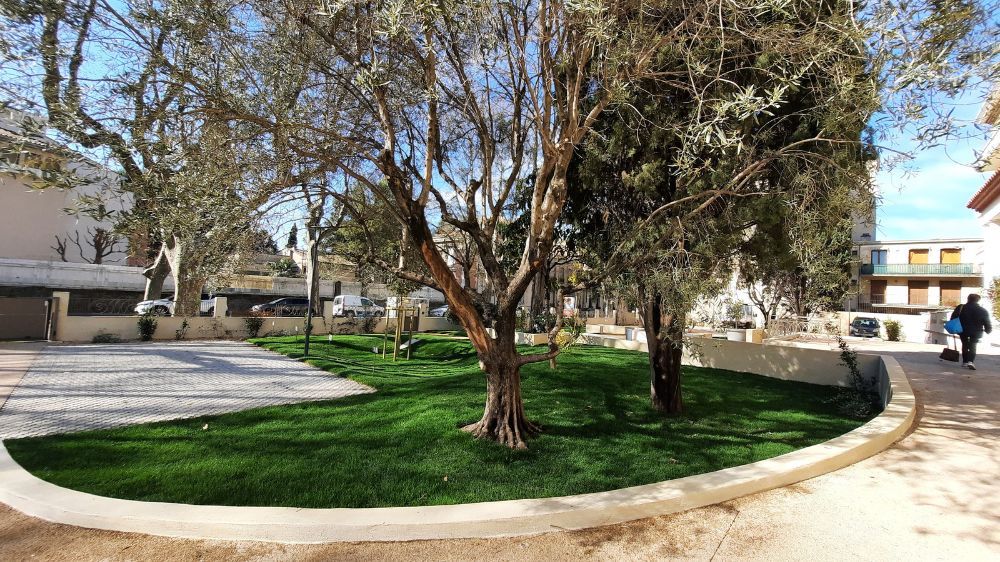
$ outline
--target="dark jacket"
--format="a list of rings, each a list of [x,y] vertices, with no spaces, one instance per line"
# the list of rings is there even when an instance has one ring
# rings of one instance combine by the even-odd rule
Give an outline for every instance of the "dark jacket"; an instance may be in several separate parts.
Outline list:
[[[951,316],[951,319],[959,318],[962,325],[962,329],[963,335],[967,335],[978,338],[982,336],[984,332],[988,334],[992,332],[992,327],[987,310],[977,303],[967,303],[957,307]]]

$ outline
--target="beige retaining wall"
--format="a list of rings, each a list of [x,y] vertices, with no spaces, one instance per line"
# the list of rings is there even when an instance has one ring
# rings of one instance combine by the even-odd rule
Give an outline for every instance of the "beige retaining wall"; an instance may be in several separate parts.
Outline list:
[[[743,372],[756,373],[775,378],[833,386],[850,386],[850,371],[840,363],[840,355],[838,351],[825,350],[778,345],[759,344],[701,337],[694,337],[685,343],[683,360],[685,364]],[[581,338],[584,343],[647,352],[648,348],[646,342],[622,339],[593,334],[584,334]],[[866,379],[873,380],[879,378],[879,355],[858,354],[859,368]]]
[[[97,334],[112,334],[126,340],[138,339],[138,316],[68,316],[69,292],[55,292],[54,340],[66,342],[90,342]],[[244,338],[248,336],[244,317],[184,317],[156,317],[157,325],[153,340],[174,340],[184,321],[189,323],[184,339]],[[360,332],[365,322],[360,319],[336,318],[332,316],[332,304],[327,301],[324,315],[314,317],[314,334],[319,335]],[[304,334],[305,317],[265,317],[259,335],[280,332],[287,334]],[[420,317],[419,332],[462,329],[444,317]],[[385,327],[386,319],[379,319],[373,323],[373,332],[381,334]],[[225,298],[220,298],[216,309],[219,314],[225,314]],[[390,320],[390,331],[395,325],[395,320]]]

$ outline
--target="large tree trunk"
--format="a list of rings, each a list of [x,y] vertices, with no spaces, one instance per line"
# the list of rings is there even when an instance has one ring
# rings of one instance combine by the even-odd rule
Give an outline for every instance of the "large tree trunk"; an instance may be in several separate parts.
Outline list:
[[[663,309],[663,298],[655,289],[642,296],[642,312],[644,328],[646,333],[650,371],[650,393],[652,406],[659,411],[671,414],[682,413],[683,407],[681,380],[681,368],[682,362],[684,317],[680,314],[666,314]],[[641,295],[645,292],[640,290]]]
[[[549,280],[547,267],[541,267],[536,273],[532,282],[530,306],[531,322],[533,325],[537,318],[546,312],[545,304],[547,300]]]
[[[526,419],[521,394],[520,367],[514,340],[514,328],[515,320],[513,314],[509,313],[497,320],[495,328],[497,336],[486,353],[480,352],[480,365],[487,377],[487,396],[483,416],[478,422],[466,426],[462,429],[479,438],[490,439],[508,447],[520,449],[527,449],[526,439],[540,432],[540,427]]]
[[[307,250],[306,277],[306,286],[307,296],[316,306],[319,302],[320,296],[319,240],[313,240],[311,239],[306,242]]]
[[[143,300],[153,300],[161,298],[163,290],[163,285],[170,272],[169,264],[163,251],[161,250],[153,263],[143,271],[143,275],[147,278]]]
[[[177,236],[164,236],[162,252],[168,262],[175,282],[174,303],[173,315],[183,317],[198,316],[200,312],[201,293],[205,280],[198,270],[197,264],[193,262],[185,242]]]
[[[307,277],[306,289],[308,306],[306,312],[304,354],[309,355],[310,340],[313,330],[313,321],[314,313],[319,303],[319,289],[320,285],[319,268],[319,243],[320,234],[316,228],[307,228],[307,244],[308,256],[306,273]]]

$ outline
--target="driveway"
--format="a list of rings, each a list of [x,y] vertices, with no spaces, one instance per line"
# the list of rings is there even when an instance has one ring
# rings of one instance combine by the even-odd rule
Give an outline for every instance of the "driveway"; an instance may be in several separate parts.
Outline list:
[[[224,413],[272,405],[325,400],[373,392],[369,387],[246,343],[221,341],[98,345],[54,345],[43,349],[0,409],[0,439],[6,439],[62,433]]]

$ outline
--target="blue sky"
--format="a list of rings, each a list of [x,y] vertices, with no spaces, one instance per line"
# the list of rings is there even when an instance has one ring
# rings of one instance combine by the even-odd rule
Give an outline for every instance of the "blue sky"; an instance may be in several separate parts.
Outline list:
[[[975,213],[966,207],[967,202],[991,174],[976,171],[972,165],[985,145],[988,137],[971,125],[964,127],[967,138],[951,141],[945,145],[915,152],[915,159],[906,165],[906,170],[901,166],[891,170],[881,170],[875,178],[882,197],[877,216],[877,239],[884,240],[972,237],[982,236]],[[982,102],[978,100],[956,107],[954,116],[961,121],[971,123],[979,112]],[[911,149],[912,143],[901,136],[884,144],[907,151]]]

